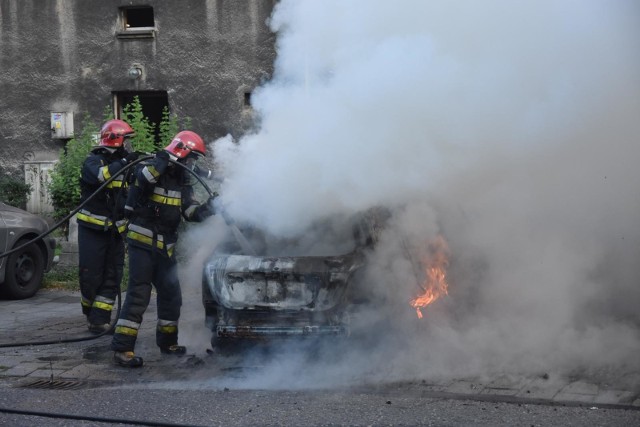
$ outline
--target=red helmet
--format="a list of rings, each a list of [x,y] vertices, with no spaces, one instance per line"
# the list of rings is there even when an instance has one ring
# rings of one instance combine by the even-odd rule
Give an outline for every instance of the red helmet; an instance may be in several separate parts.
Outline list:
[[[164,149],[178,158],[185,158],[192,152],[202,156],[206,156],[206,147],[201,137],[194,132],[186,130],[178,133],[173,139],[169,145],[167,145]]]
[[[100,133],[100,137],[99,146],[118,148],[123,146],[125,137],[132,136],[135,132],[127,123],[121,120],[108,120],[103,126]]]

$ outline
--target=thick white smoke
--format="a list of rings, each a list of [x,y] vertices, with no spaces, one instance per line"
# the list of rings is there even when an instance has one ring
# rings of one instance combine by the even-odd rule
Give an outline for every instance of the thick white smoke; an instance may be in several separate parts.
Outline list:
[[[253,98],[259,129],[235,142],[229,137],[214,142],[215,159],[224,178],[220,196],[231,216],[285,237],[295,235],[320,218],[337,213],[351,213],[377,205],[399,207],[375,254],[369,276],[373,289],[390,299],[389,312],[378,312],[377,324],[405,317],[396,311],[416,290],[398,235],[416,247],[442,233],[451,247],[450,295],[435,303],[418,325],[408,321],[414,335],[405,352],[385,344],[365,359],[373,363],[383,359],[387,374],[403,377],[450,373],[463,374],[604,368],[639,369],[640,339],[640,169],[636,164],[640,156],[640,4],[634,0],[445,1],[281,0],[270,22],[278,37],[274,79],[257,90]]]

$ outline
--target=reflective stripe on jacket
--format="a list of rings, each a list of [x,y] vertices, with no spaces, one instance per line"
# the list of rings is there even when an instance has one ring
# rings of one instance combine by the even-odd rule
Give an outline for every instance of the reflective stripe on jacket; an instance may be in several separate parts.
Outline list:
[[[87,227],[106,231],[111,228],[115,228],[121,233],[125,232],[126,224],[124,217],[124,206],[128,186],[124,179],[124,175],[121,171],[126,163],[118,153],[109,151],[103,147],[95,147],[83,162],[80,181],[81,195],[81,203],[84,203],[83,208],[78,214],[77,218],[80,225]],[[96,194],[97,190],[108,180],[113,176],[117,177],[103,188]]]
[[[105,230],[111,228],[114,224],[110,218],[92,213],[86,210],[82,209],[77,213],[77,219],[79,222],[83,222],[87,224],[96,225]],[[115,222],[115,224],[119,233],[124,233],[126,229],[127,225],[127,219],[122,219]]]
[[[172,256],[175,242],[165,244],[165,236],[161,234],[154,234],[153,230],[138,225],[132,224],[128,228],[127,238],[137,243],[150,247],[154,247],[154,239],[155,241],[155,247],[161,251],[165,251],[170,256]]]
[[[129,195],[125,208],[131,215],[131,222],[127,236],[129,243],[140,247],[149,248],[163,252],[171,257],[178,238],[178,227],[183,220],[200,222],[204,218],[196,214],[201,206],[194,198],[193,189],[188,179],[188,172],[178,166],[166,166],[166,161],[156,158],[140,164],[136,171],[135,180],[129,191]]]
[[[181,191],[177,191],[165,189],[160,187],[156,186],[153,192],[148,198],[156,203],[180,207],[182,204],[182,195]]]

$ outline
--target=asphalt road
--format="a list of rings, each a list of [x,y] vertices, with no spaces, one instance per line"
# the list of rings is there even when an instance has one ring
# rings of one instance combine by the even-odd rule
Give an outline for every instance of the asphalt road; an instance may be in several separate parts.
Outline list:
[[[307,426],[337,425],[422,425],[445,426],[476,425],[485,426],[640,426],[640,411],[631,409],[600,408],[592,406],[569,406],[563,405],[501,402],[491,398],[483,401],[461,397],[439,397],[424,395],[402,385],[387,386],[378,390],[346,389],[285,391],[265,390],[185,390],[164,388],[155,385],[148,387],[81,390],[58,392],[22,389],[0,389],[0,407],[59,416],[59,418],[0,412],[0,425],[25,426],[152,425],[215,426],[300,425]]]
[[[145,318],[136,351],[145,357],[145,367],[133,370],[114,366],[111,362],[110,335],[84,340],[87,335],[79,307],[79,295],[70,292],[44,291],[28,301],[0,301],[0,425],[17,426],[189,425],[204,426],[305,425],[422,425],[455,426],[464,425],[523,426],[640,426],[640,376],[608,376],[605,382],[586,377],[568,378],[542,376],[503,376],[488,378],[429,378],[388,381],[378,372],[333,369],[348,355],[338,350],[321,356],[291,347],[279,352],[246,351],[229,356],[210,351],[207,332],[201,331],[201,319],[188,329],[194,333],[183,338],[194,344],[184,358],[161,356],[154,343],[155,307],[151,304]],[[81,340],[41,345],[20,345],[45,340]],[[190,319],[186,311],[185,324]]]

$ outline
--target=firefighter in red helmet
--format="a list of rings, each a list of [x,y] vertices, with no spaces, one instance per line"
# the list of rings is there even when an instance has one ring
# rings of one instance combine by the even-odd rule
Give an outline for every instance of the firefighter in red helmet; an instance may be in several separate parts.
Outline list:
[[[131,187],[125,208],[130,221],[127,237],[129,260],[129,282],[126,296],[110,347],[114,352],[114,362],[118,365],[128,367],[138,367],[143,365],[143,358],[134,355],[135,344],[144,313],[150,300],[153,286],[157,291],[157,312],[156,343],[162,354],[181,356],[186,353],[186,347],[178,345],[178,323],[182,301],[181,288],[178,280],[176,257],[174,250],[178,237],[177,231],[182,219],[199,222],[214,214],[210,200],[203,204],[198,203],[194,198],[190,174],[185,168],[175,165],[169,159],[193,168],[197,159],[205,156],[206,150],[202,137],[191,131],[183,131],[178,133],[164,149],[155,154],[154,158],[140,164],[135,173],[135,182]]]
[[[88,201],[77,214],[79,257],[79,278],[82,312],[87,318],[89,332],[95,333],[105,332],[110,328],[111,313],[121,282],[124,263],[124,233],[126,226],[124,215],[124,206],[126,198],[126,188],[121,171],[128,163],[137,159],[137,153],[128,153],[124,146],[125,139],[134,135],[133,129],[123,120],[109,120],[102,127],[98,145],[92,149],[82,165],[80,182],[81,194],[81,202]],[[91,199],[88,198],[112,176],[118,176]]]

